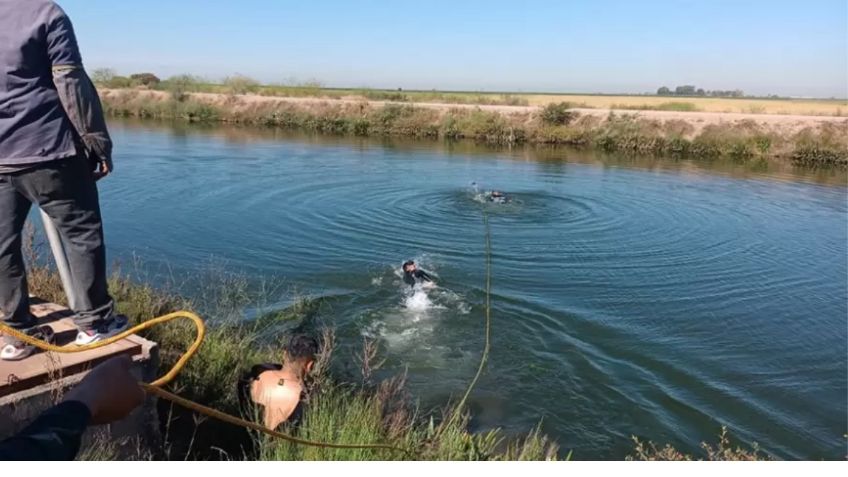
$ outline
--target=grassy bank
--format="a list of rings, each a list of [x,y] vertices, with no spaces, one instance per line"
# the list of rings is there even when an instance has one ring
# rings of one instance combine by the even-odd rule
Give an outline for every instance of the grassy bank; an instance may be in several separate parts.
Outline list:
[[[336,460],[551,460],[568,456],[536,427],[522,436],[508,436],[499,429],[478,433],[469,432],[469,413],[460,409],[460,419],[445,419],[457,410],[448,404],[437,410],[420,410],[404,388],[404,375],[378,381],[373,375],[381,360],[379,350],[374,343],[364,342],[354,360],[360,368],[350,372],[347,359],[334,356],[335,334],[318,322],[319,301],[302,299],[282,310],[270,311],[248,321],[242,310],[258,302],[243,278],[223,276],[218,282],[207,284],[196,300],[188,300],[176,294],[133,281],[116,271],[109,283],[119,311],[136,323],[179,309],[198,310],[208,322],[208,333],[201,350],[168,389],[179,395],[226,412],[251,418],[239,407],[234,384],[241,373],[257,362],[280,362],[286,336],[296,330],[320,335],[323,347],[310,383],[312,391],[300,427],[286,430],[302,438],[339,443],[383,443],[409,450],[410,455],[388,450],[341,450],[299,446],[249,433],[243,429],[198,416],[164,401],[158,401],[158,416],[162,440],[153,447],[132,446],[128,456],[125,443],[112,441],[107,434],[85,445],[80,458],[105,460],[119,458],[181,460],[189,459]],[[644,460],[689,460],[700,458],[715,460],[746,460],[767,458],[764,453],[732,446],[724,432],[715,446],[703,444],[703,455],[689,456],[667,445],[661,447],[634,439],[633,454],[621,458]],[[160,375],[167,370],[194,338],[193,326],[177,322],[150,330],[146,337],[160,344]],[[31,293],[57,303],[65,302],[58,275],[38,258],[31,240],[27,244]]]
[[[653,120],[626,114],[610,114],[605,117],[578,114],[568,103],[554,103],[537,110],[524,108],[519,111],[487,110],[476,108],[432,108],[399,103],[380,103],[348,101],[325,102],[315,101],[258,100],[251,96],[196,95],[183,92],[174,93],[128,90],[110,90],[104,96],[104,104],[108,113],[114,116],[165,119],[212,123],[218,122],[300,130],[326,134],[365,136],[400,136],[448,140],[465,139],[499,145],[530,144],[563,145],[623,153],[705,158],[728,157],[738,160],[763,159],[786,159],[802,165],[848,165],[848,134],[844,123],[822,123],[793,132],[782,131],[752,120],[729,122],[696,127],[693,122],[679,119]],[[669,102],[664,107],[670,110],[684,111],[690,108],[689,103]]]

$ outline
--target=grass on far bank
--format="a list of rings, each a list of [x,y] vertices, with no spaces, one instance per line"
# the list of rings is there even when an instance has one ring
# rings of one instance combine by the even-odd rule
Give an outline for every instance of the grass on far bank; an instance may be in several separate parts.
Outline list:
[[[793,133],[780,133],[752,120],[712,124],[698,129],[684,120],[653,120],[632,115],[611,113],[605,117],[578,114],[570,103],[552,103],[537,112],[526,111],[509,113],[471,108],[434,109],[399,103],[376,105],[367,102],[323,103],[298,103],[282,101],[252,101],[239,96],[229,96],[222,103],[181,93],[168,95],[126,90],[109,92],[102,97],[107,113],[115,116],[181,120],[212,123],[219,122],[291,129],[328,134],[363,136],[398,136],[453,140],[466,139],[493,144],[508,145],[527,143],[592,148],[608,152],[706,158],[729,157],[739,160],[785,158],[797,164],[812,166],[829,165],[848,166],[848,134],[844,123],[825,123]],[[667,102],[665,108],[672,110],[688,110],[692,103]]]

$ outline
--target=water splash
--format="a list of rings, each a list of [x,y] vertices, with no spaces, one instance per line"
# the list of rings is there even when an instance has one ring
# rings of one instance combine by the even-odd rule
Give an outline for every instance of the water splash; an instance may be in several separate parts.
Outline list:
[[[416,287],[412,294],[408,296],[404,299],[404,306],[411,311],[422,312],[434,307],[434,305],[427,292],[423,287]]]

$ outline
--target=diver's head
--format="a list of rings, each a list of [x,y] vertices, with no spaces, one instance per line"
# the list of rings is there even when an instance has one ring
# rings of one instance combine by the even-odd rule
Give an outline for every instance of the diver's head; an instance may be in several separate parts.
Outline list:
[[[416,266],[415,262],[413,260],[409,260],[403,264],[403,271],[406,273],[411,273],[415,271],[417,267]]]
[[[310,336],[302,334],[295,334],[289,341],[285,350],[285,364],[296,372],[302,376],[307,375],[313,368],[319,349],[319,345],[316,339]]]

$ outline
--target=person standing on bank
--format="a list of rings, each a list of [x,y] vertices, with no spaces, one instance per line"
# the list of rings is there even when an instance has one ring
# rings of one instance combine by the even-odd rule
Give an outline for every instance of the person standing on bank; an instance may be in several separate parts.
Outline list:
[[[35,337],[44,338],[50,330],[39,329],[30,311],[27,280],[22,251],[22,231],[32,204],[36,204],[51,218],[59,232],[67,255],[72,281],[75,323],[79,329],[76,342],[83,345],[99,341],[127,329],[127,319],[114,314],[114,303],[107,290],[105,247],[96,181],[112,172],[112,145],[97,92],[84,69],[71,21],[59,6],[48,0],[0,0],[0,167],[0,317],[6,325]],[[32,354],[34,348],[5,335],[0,358],[6,360],[21,360]]]

